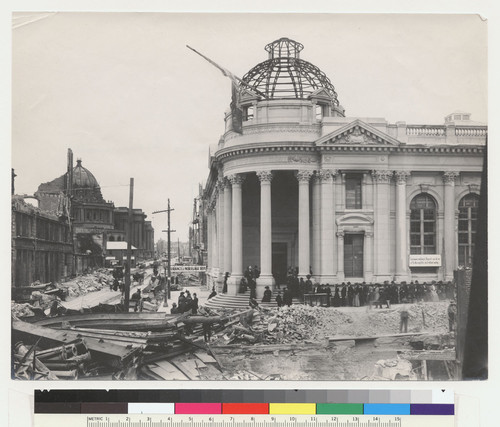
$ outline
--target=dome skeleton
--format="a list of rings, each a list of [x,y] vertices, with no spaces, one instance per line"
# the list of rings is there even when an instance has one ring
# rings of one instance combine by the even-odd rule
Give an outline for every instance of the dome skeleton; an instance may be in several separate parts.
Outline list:
[[[287,38],[281,38],[265,46],[265,50],[269,52],[269,59],[258,64],[245,74],[241,79],[191,47],[186,46],[205,59],[221,71],[223,75],[230,78],[238,89],[240,94],[247,89],[266,100],[279,99],[306,99],[319,89],[324,89],[328,94],[333,105],[339,106],[337,94],[333,85],[324,72],[314,65],[300,58],[300,52],[303,48],[302,44]]]

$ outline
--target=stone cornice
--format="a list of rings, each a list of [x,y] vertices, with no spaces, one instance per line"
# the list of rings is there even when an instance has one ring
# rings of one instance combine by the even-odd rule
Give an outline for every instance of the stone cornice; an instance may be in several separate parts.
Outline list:
[[[325,151],[334,152],[352,152],[375,153],[406,154],[412,154],[433,155],[437,154],[454,155],[483,155],[485,146],[477,145],[430,146],[412,145],[389,146],[373,145],[323,145],[317,146],[312,143],[289,144],[282,142],[278,143],[255,143],[223,148],[216,153],[217,160],[221,161],[228,158],[251,155],[267,154],[271,153],[276,154],[294,154],[290,156],[290,161],[296,163],[303,163],[298,160],[297,155],[304,154],[314,155]]]

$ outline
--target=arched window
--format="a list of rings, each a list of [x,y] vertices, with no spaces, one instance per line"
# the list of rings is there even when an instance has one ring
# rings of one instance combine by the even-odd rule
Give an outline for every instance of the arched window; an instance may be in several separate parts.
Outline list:
[[[479,203],[479,197],[475,194],[468,194],[461,199],[459,203],[458,232],[458,263],[462,266],[471,266],[475,242],[478,209]]]
[[[111,241],[115,241],[115,237],[112,235],[110,235],[108,240]]]
[[[434,199],[427,193],[422,193],[413,198],[410,204],[411,215],[410,216],[410,254],[436,254],[436,204]]]

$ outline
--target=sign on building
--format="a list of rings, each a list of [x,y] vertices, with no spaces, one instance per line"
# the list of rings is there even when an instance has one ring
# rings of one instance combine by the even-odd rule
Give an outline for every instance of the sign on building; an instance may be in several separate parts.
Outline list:
[[[420,254],[418,255],[410,255],[409,264],[410,267],[441,267],[441,255],[433,254]]]
[[[176,266],[171,266],[171,271],[172,273],[191,272],[205,272],[207,268],[206,266],[202,265],[174,265]]]

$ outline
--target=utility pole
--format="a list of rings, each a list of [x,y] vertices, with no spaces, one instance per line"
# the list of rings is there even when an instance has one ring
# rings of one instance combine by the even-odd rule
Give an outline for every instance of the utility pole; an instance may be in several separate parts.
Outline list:
[[[133,211],[133,196],[134,182],[134,178],[130,178],[130,188],[129,201],[128,220],[127,229],[128,227],[127,250],[127,264],[125,270],[125,289],[124,302],[125,312],[129,312],[130,290],[130,284],[131,250],[132,229]]]
[[[170,299],[170,287],[171,265],[171,233],[176,232],[176,230],[171,230],[170,219],[170,212],[174,210],[173,208],[170,208],[170,199],[168,199],[168,206],[166,210],[153,211],[153,214],[167,212],[167,230],[161,230],[167,233],[167,274],[166,281],[167,287],[165,297],[165,306],[168,306],[168,299]]]

